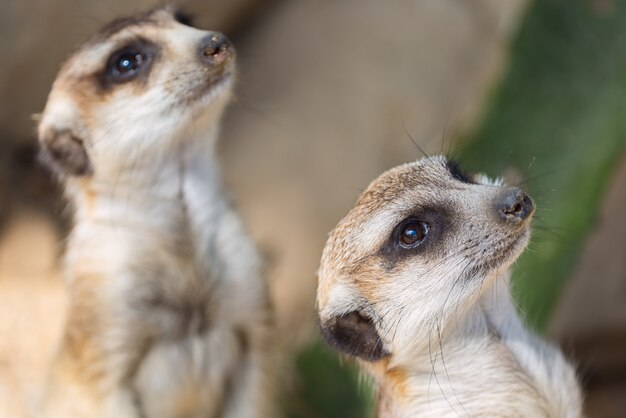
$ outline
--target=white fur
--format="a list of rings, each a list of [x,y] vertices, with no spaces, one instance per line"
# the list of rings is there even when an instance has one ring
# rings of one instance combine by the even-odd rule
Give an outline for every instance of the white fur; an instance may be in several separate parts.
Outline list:
[[[508,294],[508,277],[504,277],[488,289],[467,314],[450,324],[451,329],[446,335],[440,335],[436,326],[426,340],[427,347],[392,360],[388,368],[400,368],[408,373],[407,388],[403,395],[398,395],[399,388],[387,388],[387,382],[374,371],[374,379],[379,379],[386,396],[390,397],[393,407],[382,411],[378,418],[441,417],[537,417],[576,418],[582,416],[582,396],[576,380],[575,372],[556,348],[542,341],[524,328]]]

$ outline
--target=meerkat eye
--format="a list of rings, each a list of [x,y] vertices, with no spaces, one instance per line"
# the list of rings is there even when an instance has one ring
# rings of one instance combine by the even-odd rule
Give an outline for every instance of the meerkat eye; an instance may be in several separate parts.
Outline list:
[[[127,81],[135,77],[139,72],[145,60],[145,57],[143,53],[134,49],[124,49],[112,55],[107,70],[110,77],[114,80],[120,82]]]
[[[399,233],[397,238],[400,245],[404,248],[413,248],[421,243],[429,232],[429,226],[424,222],[414,219],[408,219],[402,223],[400,228],[398,229]]]

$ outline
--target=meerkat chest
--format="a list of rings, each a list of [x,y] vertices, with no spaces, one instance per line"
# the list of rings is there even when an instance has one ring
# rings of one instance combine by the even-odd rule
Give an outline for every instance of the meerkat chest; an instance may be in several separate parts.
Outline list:
[[[218,328],[246,328],[264,306],[258,302],[265,300],[264,282],[259,271],[258,258],[254,247],[246,236],[239,218],[226,208],[220,213],[213,214],[212,222],[207,225],[196,225],[197,220],[187,219],[178,224],[170,242],[158,248],[145,248],[148,253],[144,258],[152,261],[142,264],[140,271],[135,272],[138,304],[150,313],[145,321],[150,321],[158,339],[171,340],[186,340]],[[237,237],[238,241],[234,246],[231,237]]]
[[[381,407],[379,417],[445,417],[468,416],[514,417],[530,416],[537,417],[577,416],[563,413],[556,399],[548,398],[531,376],[521,368],[518,361],[506,345],[499,341],[493,340],[470,339],[457,343],[448,343],[421,358],[416,364],[422,364],[418,371],[392,374],[393,379],[388,378],[384,380]]]
[[[147,258],[154,260],[154,267],[136,276],[136,287],[143,289],[138,296],[143,309],[138,309],[144,329],[152,329],[152,342],[136,373],[135,384],[139,398],[144,406],[146,416],[183,417],[195,417],[194,413],[201,410],[205,416],[221,416],[219,408],[224,408],[239,370],[250,348],[246,339],[250,330],[258,328],[265,312],[265,287],[257,265],[258,259],[254,247],[246,237],[238,217],[228,209],[214,215],[213,225],[180,229],[186,236],[185,240],[178,239],[175,247],[153,249],[156,253]],[[240,241],[235,246],[224,237],[238,236]]]
[[[151,417],[195,417],[194,411],[203,411],[203,416],[217,416],[231,385],[238,379],[238,368],[253,348],[246,338],[252,331],[264,328],[268,306],[266,284],[260,273],[260,259],[237,214],[232,209],[208,174],[171,181],[167,178],[143,193],[123,193],[123,199],[99,197],[89,211],[80,212],[67,257],[70,286],[97,286],[98,307],[105,306],[109,331],[117,340],[115,347],[130,347],[129,351],[115,353],[119,358],[132,358],[133,386],[140,404],[151,409],[144,414]]]
[[[219,327],[215,327],[204,333],[173,341],[162,341],[151,347],[135,376],[134,385],[145,416],[154,417],[183,417],[188,418],[212,416],[222,416],[222,410],[226,405],[240,364],[244,355],[244,346],[240,336],[232,329]]]

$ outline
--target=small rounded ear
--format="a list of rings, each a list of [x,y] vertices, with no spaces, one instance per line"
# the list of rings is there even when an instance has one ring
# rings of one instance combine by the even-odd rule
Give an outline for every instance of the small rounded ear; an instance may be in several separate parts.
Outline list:
[[[356,311],[353,311],[330,319],[321,323],[321,331],[322,335],[329,345],[337,350],[349,355],[358,357],[367,361],[375,361],[390,355],[385,349],[382,341],[371,318],[367,317]]]
[[[93,169],[82,139],[76,136],[70,131],[66,129],[61,130],[50,128],[45,131],[39,138],[41,148],[40,155],[40,159],[45,163],[49,165],[56,171],[62,174],[80,176],[88,175],[92,173]]]
[[[184,25],[194,27],[194,17],[190,12],[178,7],[176,7],[171,9],[172,14],[175,21]]]

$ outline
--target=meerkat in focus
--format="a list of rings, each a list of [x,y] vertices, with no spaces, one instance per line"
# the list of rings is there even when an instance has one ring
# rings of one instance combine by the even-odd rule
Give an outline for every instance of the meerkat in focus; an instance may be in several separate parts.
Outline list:
[[[223,34],[194,29],[171,8],[160,8],[138,16],[115,20],[86,42],[63,66],[54,83],[38,127],[43,159],[57,172],[75,212],[64,264],[71,301],[64,337],[51,372],[50,381],[37,416],[57,418],[78,417],[127,418],[272,417],[269,371],[271,316],[267,285],[261,274],[260,259],[249,235],[221,189],[215,145],[221,114],[230,97],[235,75],[235,52]]]
[[[536,417],[573,418],[582,416],[582,398],[575,372],[558,350],[524,328],[511,299],[507,270],[525,248],[529,240],[531,219],[535,209],[532,200],[522,191],[481,175],[471,176],[460,171],[457,164],[442,157],[430,157],[389,170],[370,184],[353,208],[331,233],[324,250],[319,271],[318,306],[322,334],[331,346],[357,359],[378,386],[378,418],[449,417]]]

